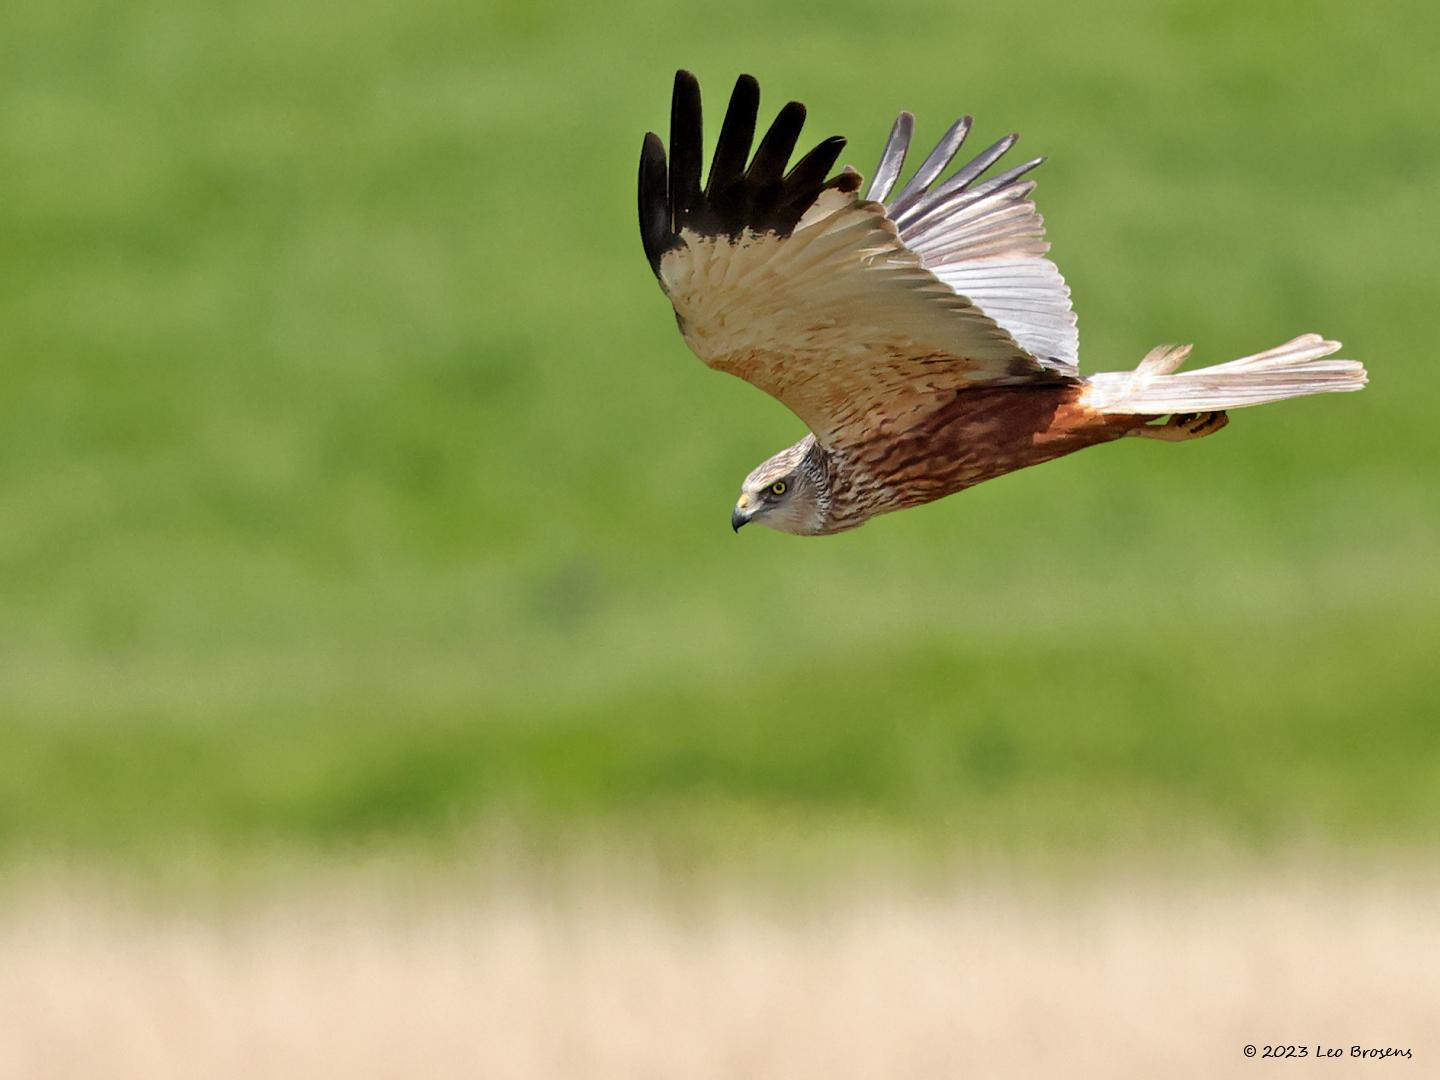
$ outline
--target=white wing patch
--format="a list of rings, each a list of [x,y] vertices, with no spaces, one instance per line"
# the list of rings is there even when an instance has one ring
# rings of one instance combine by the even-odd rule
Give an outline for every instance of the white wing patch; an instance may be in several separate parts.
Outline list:
[[[1048,369],[1069,376],[1077,375],[1078,331],[1068,288],[1056,265],[1044,256],[1050,247],[1044,238],[1043,219],[1030,198],[1035,183],[1021,178],[1044,160],[1038,158],[983,182],[976,182],[1015,142],[1013,134],[992,145],[948,179],[936,185],[935,180],[959,149],[970,126],[968,117],[954,124],[900,195],[885,207],[905,244],[921,258],[923,265],[958,293],[968,298],[1012,335],[1019,345]],[[869,197],[884,199],[897,179],[914,125],[908,114],[900,114],[881,159]]]
[[[969,299],[1016,338],[1020,346],[1046,366],[1066,374],[1076,374],[1078,357],[1078,324],[1070,304],[1068,287],[1055,265],[1046,259],[992,257],[969,260],[957,264],[929,266],[938,278]]]

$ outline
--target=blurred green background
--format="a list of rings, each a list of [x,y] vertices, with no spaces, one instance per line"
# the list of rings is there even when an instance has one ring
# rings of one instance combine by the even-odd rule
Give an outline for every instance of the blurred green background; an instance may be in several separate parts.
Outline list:
[[[451,850],[494,824],[564,841],[600,832],[703,851],[872,832],[899,844],[1025,852],[1159,849],[1203,837],[1248,848],[1431,841],[1440,822],[1440,573],[1433,204],[1440,164],[1440,16],[1432,4],[909,4],[637,3],[130,3],[10,0],[0,28],[0,861],[54,854],[134,858],[394,845]],[[792,96],[811,105],[809,135],[848,134],[847,160],[868,174],[896,110],[914,109],[925,141],[964,111],[976,115],[976,147],[1017,127],[1025,154],[1047,153],[1038,197],[1080,314],[1084,371],[1129,369],[1158,341],[1196,341],[1196,362],[1220,362],[1318,329],[1371,367],[1370,390],[1241,412],[1221,438],[1181,447],[1136,443],[1101,448],[827,540],[728,530],[726,517],[743,474],[802,430],[781,406],[691,358],[639,249],[632,184],[642,132],[666,129],[671,73],[696,69],[715,117],[738,71],[759,77],[768,113]]]

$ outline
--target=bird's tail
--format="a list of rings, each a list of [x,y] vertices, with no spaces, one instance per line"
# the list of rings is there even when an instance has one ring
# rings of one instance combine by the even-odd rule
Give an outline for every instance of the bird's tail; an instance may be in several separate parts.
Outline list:
[[[1308,333],[1267,351],[1218,365],[1179,373],[1175,371],[1190,354],[1192,346],[1163,345],[1151,350],[1134,372],[1102,373],[1090,377],[1081,402],[1106,413],[1152,415],[1201,412],[1236,408],[1320,393],[1359,390],[1367,384],[1367,373],[1359,361],[1330,358],[1341,344]]]

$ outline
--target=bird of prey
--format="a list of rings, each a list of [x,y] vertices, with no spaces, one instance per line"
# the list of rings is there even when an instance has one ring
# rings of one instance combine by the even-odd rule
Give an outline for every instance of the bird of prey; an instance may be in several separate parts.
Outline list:
[[[736,82],[703,188],[701,96],[696,78],[682,69],[674,80],[669,155],[657,134],[646,134],[640,159],[638,205],[643,247],[689,346],[708,366],[739,376],[777,398],[810,427],[804,439],[766,460],[746,477],[730,520],[734,529],[753,521],[793,535],[825,535],[852,529],[883,513],[924,504],[1009,472],[1128,435],[1175,442],[1208,436],[1227,424],[1226,410],[1322,392],[1359,390],[1367,380],[1361,363],[1332,357],[1340,345],[1314,334],[1217,366],[1178,372],[1191,347],[1160,345],[1132,371],[1081,376],[1077,368],[1078,336],[1068,288],[1051,260],[1027,175],[1043,158],[985,177],[1018,138],[1009,134],[942,179],[969,132],[971,118],[957,120],[900,190],[896,190],[915,124],[911,113],[899,114],[865,195],[861,176],[848,166],[831,176],[846,140],[829,137],[787,169],[806,115],[798,101],[785,104],[753,153],[760,87],[748,74]]]

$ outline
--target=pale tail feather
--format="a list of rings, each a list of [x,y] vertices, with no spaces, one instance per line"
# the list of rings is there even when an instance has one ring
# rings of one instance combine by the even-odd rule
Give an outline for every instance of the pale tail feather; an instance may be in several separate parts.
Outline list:
[[[1133,372],[1097,374],[1089,378],[1083,402],[1106,413],[1149,415],[1198,412],[1236,408],[1320,393],[1359,390],[1367,384],[1367,372],[1358,361],[1331,358],[1341,344],[1309,333],[1270,350],[1215,366],[1177,373],[1192,347],[1167,345],[1154,348]]]

